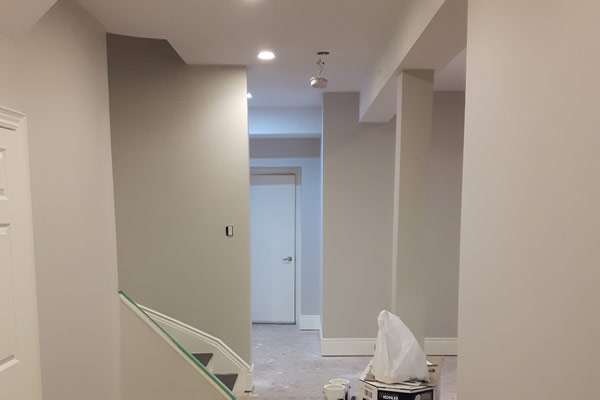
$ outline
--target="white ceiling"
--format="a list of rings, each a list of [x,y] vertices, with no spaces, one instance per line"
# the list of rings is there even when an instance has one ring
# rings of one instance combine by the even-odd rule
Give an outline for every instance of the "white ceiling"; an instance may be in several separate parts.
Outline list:
[[[421,0],[78,0],[109,32],[134,36],[167,39],[186,62],[192,64],[248,65],[249,90],[253,95],[250,106],[313,106],[321,104],[322,91],[310,88],[308,79],[317,72],[315,52],[326,49],[332,53],[326,60],[324,75],[329,81],[328,91],[359,91],[369,71],[394,31],[394,25],[409,3]],[[55,0],[0,0],[3,10],[10,9],[11,13],[0,13],[0,24],[3,30],[18,34],[32,25]],[[453,68],[449,73],[440,72],[436,79],[436,88],[464,88],[464,63],[455,60],[448,65]],[[255,58],[260,49],[272,49],[278,57],[270,62],[262,62]]]
[[[317,105],[321,104],[321,91],[310,88],[308,80],[317,71],[315,53],[320,50],[328,50],[333,54],[327,58],[324,74],[329,80],[327,91],[358,91],[369,68],[392,29],[407,0],[168,0],[79,0],[110,32],[127,35],[167,39],[186,62],[193,64],[231,64],[248,65],[249,77],[249,90],[254,96],[250,103],[254,106],[296,106]],[[259,49],[273,49],[277,56],[276,60],[268,63],[260,62],[256,57]]]

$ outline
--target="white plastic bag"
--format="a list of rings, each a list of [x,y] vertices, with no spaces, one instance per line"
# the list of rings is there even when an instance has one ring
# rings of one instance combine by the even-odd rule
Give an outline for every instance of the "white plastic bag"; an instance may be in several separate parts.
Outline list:
[[[378,319],[379,330],[376,342],[376,347],[372,365],[372,372],[376,380],[387,384],[398,383],[405,381],[414,379],[429,382],[429,375],[426,357],[420,345],[410,330],[402,321],[399,317],[385,310],[379,314]]]

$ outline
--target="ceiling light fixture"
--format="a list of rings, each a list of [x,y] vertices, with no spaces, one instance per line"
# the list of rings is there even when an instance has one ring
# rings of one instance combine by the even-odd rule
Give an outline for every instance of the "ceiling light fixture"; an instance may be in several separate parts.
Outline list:
[[[247,94],[247,99],[252,99],[253,97],[251,93],[249,91]]]
[[[275,54],[271,51],[265,50],[261,51],[260,51],[257,57],[262,60],[269,61],[267,60],[272,60],[275,58]]]
[[[310,78],[310,84],[312,88],[321,89],[326,88],[328,83],[327,79],[321,76],[325,63],[322,59],[331,53],[327,51],[317,51],[318,60],[316,62],[319,68],[319,71],[317,75]]]

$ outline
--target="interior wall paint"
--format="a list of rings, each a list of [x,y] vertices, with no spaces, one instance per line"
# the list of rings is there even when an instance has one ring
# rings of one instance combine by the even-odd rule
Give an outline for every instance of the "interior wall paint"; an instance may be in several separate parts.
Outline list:
[[[249,134],[255,137],[320,137],[322,129],[322,112],[321,107],[249,107]]]
[[[27,113],[28,123],[40,337],[43,395],[44,400],[84,399],[103,400],[120,398],[119,345],[119,314],[114,204],[110,140],[105,31],[91,16],[73,1],[61,0],[18,42],[0,36],[0,105]]]
[[[323,135],[322,139],[323,181],[323,278],[322,338],[374,338],[377,333],[377,316],[382,309],[388,309],[391,303],[390,279],[392,247],[392,211],[394,187],[394,173],[395,119],[386,124],[359,124],[359,97],[358,93],[325,93],[323,97]]]
[[[466,103],[460,268],[458,389],[460,400],[519,398],[535,398],[553,400],[568,398],[600,398],[600,388],[597,384],[600,328],[600,248],[599,244],[600,209],[600,145],[598,104],[600,59],[598,48],[600,3],[593,1],[476,1],[469,1]],[[578,382],[574,386],[563,382]]]
[[[158,327],[132,305],[122,303],[120,307],[121,334],[123,345],[121,357],[122,371],[123,398],[129,400],[164,400],[167,394],[168,398],[181,399],[225,400],[230,398],[212,382],[208,376],[200,371],[168,338],[164,336]]]
[[[420,70],[418,71],[404,71],[397,79],[397,115],[395,153],[394,197],[393,208],[393,238],[391,268],[392,300],[392,312],[396,313],[410,329],[423,348],[424,347],[425,331],[425,307],[426,287],[425,278],[427,246],[425,232],[427,211],[428,181],[433,105],[433,71]]]
[[[199,66],[186,65],[166,41],[108,35],[108,55],[114,170],[120,286],[138,302],[222,339],[246,361],[250,362],[250,263],[249,230],[249,158],[245,67]],[[224,231],[227,225],[234,225],[234,238],[227,238]]]
[[[300,256],[301,268],[301,302],[299,319],[304,315],[320,315],[321,309],[321,293],[320,289],[321,279],[321,246],[320,233],[321,227],[320,223],[321,191],[320,179],[321,169],[319,157],[275,158],[250,158],[250,167],[301,167],[301,252]],[[261,139],[257,141],[258,145],[270,139]],[[275,139],[279,140],[294,140],[292,139]],[[275,156],[279,153],[271,153]],[[251,142],[251,147],[255,145]],[[293,142],[288,145],[293,146]]]
[[[368,78],[362,84],[360,92],[361,96],[360,105],[360,119],[367,121],[389,121],[390,117],[394,115],[394,109],[396,92],[395,75],[399,73],[398,69],[404,59],[431,22],[434,17],[447,0],[407,0],[405,12],[398,15],[398,21],[385,44],[380,50],[380,54],[369,73]],[[380,111],[379,107],[387,109],[391,106],[392,112]],[[376,110],[371,110],[374,103],[380,103],[375,105]],[[385,108],[381,103],[389,105]],[[387,92],[382,95],[382,91]],[[378,96],[383,98],[378,100]]]
[[[458,295],[461,199],[462,191],[462,166],[464,123],[464,91],[449,91],[447,92],[434,92],[433,103],[433,112],[429,167],[429,182],[427,204],[427,218],[425,227],[426,257],[425,283],[426,287],[425,306],[425,338],[456,338],[458,326]]]
[[[250,158],[319,158],[321,150],[321,142],[320,138],[282,138],[256,139],[251,137],[250,142]]]
[[[22,38],[42,17],[57,0],[34,0],[25,2],[18,0],[2,0],[1,6],[2,10],[0,14],[0,34],[3,34],[14,39]]]

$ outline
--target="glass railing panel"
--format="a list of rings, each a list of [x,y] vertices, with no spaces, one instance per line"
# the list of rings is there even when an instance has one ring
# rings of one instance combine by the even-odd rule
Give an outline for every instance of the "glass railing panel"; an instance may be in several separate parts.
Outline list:
[[[137,303],[130,298],[123,290],[119,290],[119,293],[128,301],[138,310],[148,318],[154,325],[160,329],[173,344],[178,348],[204,373],[224,391],[232,400],[236,400],[236,398],[232,391],[226,386],[189,352],[181,345],[168,333],[149,315],[141,308],[139,307]]]

